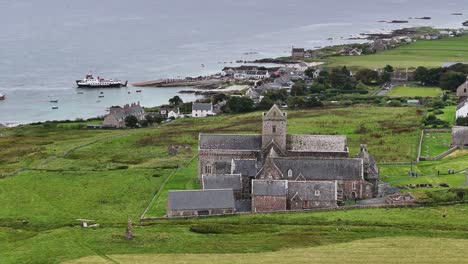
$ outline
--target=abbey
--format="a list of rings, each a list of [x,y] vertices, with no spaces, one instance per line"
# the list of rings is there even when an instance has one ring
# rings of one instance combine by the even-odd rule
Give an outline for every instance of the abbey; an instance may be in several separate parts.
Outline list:
[[[346,136],[336,135],[287,135],[287,114],[274,105],[271,109],[262,115],[262,135],[255,135],[199,134],[198,178],[204,190],[232,190],[234,198],[238,211],[260,211],[298,210],[328,207],[333,207],[346,200],[357,199],[368,199],[376,196],[379,177],[379,173],[375,160],[367,151],[365,145],[361,145],[361,152],[355,157],[349,157],[349,151]],[[205,214],[208,210],[202,210]]]

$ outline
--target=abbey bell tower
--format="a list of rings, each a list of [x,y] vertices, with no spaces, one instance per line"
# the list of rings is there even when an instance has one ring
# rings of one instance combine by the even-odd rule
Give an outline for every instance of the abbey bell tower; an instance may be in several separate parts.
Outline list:
[[[262,148],[267,147],[272,141],[282,149],[283,151],[286,150],[287,120],[287,114],[283,112],[279,109],[277,105],[273,105],[273,106],[268,112],[264,113],[262,119],[263,119],[262,142]]]

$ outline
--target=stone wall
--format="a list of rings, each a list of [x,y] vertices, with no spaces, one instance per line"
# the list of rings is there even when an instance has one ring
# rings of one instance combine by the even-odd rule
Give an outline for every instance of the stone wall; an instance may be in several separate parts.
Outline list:
[[[256,196],[252,197],[252,211],[255,212],[263,212],[280,211],[284,211],[287,209],[286,196],[287,195],[283,196]]]
[[[354,196],[358,199],[369,199],[373,197],[373,191],[372,184],[369,183],[365,181],[343,181],[339,184],[343,191],[344,200],[352,200]],[[354,182],[354,187],[353,185]]]
[[[168,217],[192,217],[210,215],[216,215],[233,214],[236,212],[235,209],[231,209],[227,208],[229,209],[221,209],[201,210],[203,209],[197,210],[178,210],[168,211]]]
[[[231,163],[232,159],[238,160],[243,159],[256,159],[260,157],[260,152],[256,151],[230,151],[228,150],[223,152],[214,150],[199,150],[198,161],[198,179],[201,179],[202,174],[220,174],[225,172],[217,172],[215,164],[217,162],[224,162]],[[211,167],[211,173],[205,171],[207,165]]]

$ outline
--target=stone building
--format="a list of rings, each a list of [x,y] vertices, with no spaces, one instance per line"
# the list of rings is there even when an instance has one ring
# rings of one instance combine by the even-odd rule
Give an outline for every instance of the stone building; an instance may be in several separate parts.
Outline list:
[[[139,101],[138,103],[127,104],[122,107],[118,106],[114,106],[110,108],[109,113],[104,119],[103,123],[103,127],[121,128],[125,128],[125,118],[129,116],[134,116],[140,121],[145,119],[145,113],[144,109],[140,105]]]
[[[303,48],[292,48],[291,54],[291,58],[294,59],[304,59],[305,57],[305,49]]]
[[[463,148],[468,146],[468,127],[466,126],[454,126],[452,129],[452,141],[451,145],[454,147],[458,147]]]
[[[458,87],[456,91],[456,94],[459,99],[459,102],[465,101],[468,97],[468,79],[467,77],[467,81]]]
[[[240,200],[242,197],[242,179],[240,174],[224,174],[220,175],[203,175],[202,180],[202,189],[207,190],[228,189],[232,189],[236,200]]]
[[[168,217],[184,217],[197,216],[214,215],[231,214],[236,212],[235,207],[235,203],[233,191],[232,189],[216,189],[212,190],[194,190],[172,191],[169,192],[168,197],[167,213]]]
[[[287,208],[287,188],[288,182],[285,180],[275,180],[277,181],[269,180],[252,180],[252,211],[255,212],[285,211]]]
[[[363,144],[360,154],[350,159],[346,136],[336,135],[287,135],[287,114],[283,112],[275,105],[267,113],[263,113],[262,135],[234,135],[200,134],[199,141],[198,177],[201,181],[203,175],[211,175],[234,174],[240,175],[242,183],[242,197],[248,198],[251,194],[253,210],[255,210],[254,196],[258,194],[253,185],[252,181],[274,181],[273,185],[278,185],[277,181],[282,181],[293,182],[306,185],[305,182],[335,182],[334,188],[324,184],[329,191],[336,194],[335,205],[330,202],[330,206],[336,206],[336,201],[352,199],[363,199],[376,197],[379,173],[376,163]],[[270,195],[264,195],[262,199],[257,197],[257,202],[261,199],[265,202]],[[319,206],[326,205],[328,201],[324,200]],[[279,199],[275,199],[275,208]],[[298,197],[306,196],[311,197],[303,194]],[[309,208],[309,204],[303,207]]]

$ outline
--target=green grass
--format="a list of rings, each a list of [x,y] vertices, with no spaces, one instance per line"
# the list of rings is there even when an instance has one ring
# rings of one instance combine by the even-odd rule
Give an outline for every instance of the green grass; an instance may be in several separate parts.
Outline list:
[[[370,55],[356,56],[350,56],[330,57],[328,61],[328,65],[334,67],[343,66],[352,67],[381,68],[388,64],[400,68],[415,68],[419,66],[432,67],[441,67],[442,63],[447,61],[462,62],[468,61],[468,38],[468,34],[461,37],[448,38],[432,41],[424,41],[418,40],[417,42],[401,46],[397,48]]]
[[[423,142],[422,147],[422,151],[421,155],[424,157],[434,157],[450,149],[451,139],[451,132],[435,133],[430,132],[424,134]]]
[[[390,90],[387,94],[387,96],[394,97],[437,97],[441,95],[442,94],[442,90],[440,88],[436,87],[426,87],[406,86],[397,86]]]
[[[313,263],[400,263],[403,258],[405,263],[461,263],[465,261],[468,255],[461,249],[468,246],[468,240],[464,239],[431,238],[407,237],[399,237],[395,238],[379,238],[367,239],[345,243],[321,246],[313,248],[302,248],[284,249],[276,252],[241,254],[138,254],[114,255],[108,256],[113,260],[119,263],[201,263],[249,263],[253,264],[260,263],[286,263],[284,264],[310,263],[313,258]],[[109,261],[101,257],[93,256],[66,263],[110,263]]]
[[[1,130],[0,146],[2,152],[10,154],[3,162],[13,168],[23,167],[27,169],[14,176],[0,180],[0,218],[0,263],[54,263],[96,255],[163,253],[253,253],[277,251],[289,248],[317,247],[379,237],[394,237],[398,236],[468,238],[466,227],[466,205],[424,209],[388,209],[311,213],[254,215],[182,220],[170,220],[134,226],[135,239],[130,242],[123,239],[127,219],[137,220],[159,188],[163,189],[149,209],[148,216],[164,215],[167,190],[196,188],[196,159],[188,163],[196,154],[199,133],[261,133],[261,114],[257,112],[242,115],[226,115],[202,119],[183,119],[157,128],[116,131],[87,131],[74,126],[50,128],[30,126]],[[379,162],[411,160],[415,158],[420,129],[419,123],[425,111],[419,108],[351,107],[288,112],[288,132],[296,134],[347,134],[351,157],[359,152],[359,144],[365,143]],[[441,161],[418,164],[417,169],[423,173],[450,168],[461,170],[468,166],[468,152],[459,151]],[[396,185],[406,180],[404,169],[397,166],[382,166],[383,179]],[[101,227],[94,229],[81,229],[77,218],[94,219]],[[170,155],[167,150],[171,145],[190,145],[194,152],[181,151],[177,156]],[[462,184],[464,174],[458,174],[445,181],[451,184]],[[25,155],[17,149],[29,150],[32,155]],[[448,218],[442,218],[441,214],[449,214]],[[81,145],[101,139],[90,145]]]
[[[447,106],[442,110],[444,113],[436,116],[438,117],[438,118],[444,121],[447,121],[452,127],[455,123],[455,120],[456,106]]]

